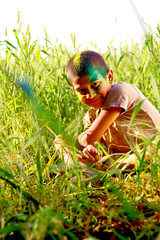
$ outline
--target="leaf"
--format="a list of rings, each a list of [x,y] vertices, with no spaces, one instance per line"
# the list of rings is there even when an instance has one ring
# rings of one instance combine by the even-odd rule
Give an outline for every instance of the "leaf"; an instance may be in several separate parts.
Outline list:
[[[33,52],[34,51],[36,44],[37,46],[37,41],[36,40],[34,44],[30,46],[29,51],[29,57]]]
[[[25,215],[22,213],[18,213],[20,214],[17,214],[8,219],[5,224],[5,228],[8,224],[8,223],[13,222],[16,220],[20,217],[21,217]]]
[[[40,51],[49,56],[50,56],[48,52],[44,50],[42,50]]]
[[[126,54],[127,53],[123,53],[120,57],[116,66],[117,67],[118,67],[123,58]]]
[[[144,165],[145,156],[146,150],[146,149],[145,147],[143,155],[140,161],[140,164],[138,174],[138,180],[139,178],[141,173]]]
[[[17,40],[18,45],[21,49],[21,45],[18,34],[17,32],[18,32],[15,28],[13,31]]]
[[[71,86],[71,83],[69,82],[66,74],[62,73],[62,77],[66,80],[69,85]]]
[[[3,41],[8,44],[10,46],[16,50],[17,48],[12,44],[8,41],[6,40]]]
[[[153,78],[150,80],[152,80],[151,83],[154,90],[154,92],[158,105],[159,107],[160,105],[160,97],[158,85],[156,82],[157,81]]]
[[[26,79],[26,76],[24,77],[25,79],[23,79],[21,82],[18,78],[17,83],[22,89],[29,97],[33,96],[34,92],[30,85],[29,84],[29,83]]]
[[[105,63],[107,61],[111,54],[112,53],[108,53],[106,57],[105,58]]]
[[[43,186],[42,168],[42,167],[40,159],[40,148],[39,143],[37,143],[38,147],[37,146],[36,160],[37,169],[39,177],[40,188],[41,187]]]
[[[30,100],[30,102],[34,111],[40,120],[44,122],[44,124],[49,126],[55,134],[59,134],[60,132],[64,132],[61,128],[61,124],[56,118],[52,116],[52,118],[50,115],[44,108],[40,103],[37,98],[33,96],[34,92],[33,88],[29,85],[29,82],[25,79],[27,79],[26,75],[22,81],[21,81],[18,79],[17,83],[27,95],[28,96],[28,100]],[[24,148],[25,148],[31,144],[36,138],[38,133],[32,137]],[[65,134],[66,136],[66,133]]]
[[[118,238],[118,239],[123,240],[128,240],[128,238],[126,238],[115,230],[113,228],[113,231]]]
[[[19,62],[20,60],[16,54],[12,52],[11,53]]]
[[[49,77],[51,75],[55,72],[54,68],[53,70],[49,72],[47,76]]]
[[[0,76],[6,79],[6,77],[0,70]],[[2,89],[1,88],[1,90],[2,90]]]
[[[142,105],[144,101],[145,100],[141,100],[137,105],[134,110],[132,114],[130,122],[129,127],[131,126],[136,116],[141,108]]]
[[[0,175],[0,179],[4,180],[6,182],[13,187],[13,188],[18,190],[21,191],[23,196],[29,200],[32,201],[36,208],[37,210],[39,207],[40,203],[32,196],[27,192],[21,188],[21,187],[10,180],[1,176]]]
[[[0,231],[0,235],[1,233],[0,237],[3,238],[10,233],[13,232],[22,230],[22,227],[20,226],[7,226],[9,227],[1,228]]]
[[[22,150],[23,151],[34,142],[37,138],[40,132],[43,128],[43,125],[33,136],[29,139],[25,145]]]
[[[15,177],[12,175],[7,171],[1,168],[0,169],[0,175],[13,179]]]

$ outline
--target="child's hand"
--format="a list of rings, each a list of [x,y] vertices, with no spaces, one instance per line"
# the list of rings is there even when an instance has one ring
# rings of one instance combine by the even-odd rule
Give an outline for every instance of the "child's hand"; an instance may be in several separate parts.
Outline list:
[[[101,164],[102,166],[101,162],[99,162],[100,159],[103,155],[103,153],[100,149],[99,151],[99,155],[97,150],[93,145],[89,145],[81,151],[81,154],[76,154],[76,156],[82,164],[83,163],[89,165],[94,166],[99,169],[101,169]]]
[[[98,153],[96,148],[92,145],[89,145],[82,150],[82,154],[88,159],[93,161],[97,161],[100,159],[98,158],[102,156],[102,152],[100,152],[100,156],[98,156]]]

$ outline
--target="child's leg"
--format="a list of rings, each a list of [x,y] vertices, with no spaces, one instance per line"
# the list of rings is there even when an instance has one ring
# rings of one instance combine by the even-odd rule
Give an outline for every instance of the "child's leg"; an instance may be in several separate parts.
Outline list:
[[[61,139],[61,135],[58,135],[55,139],[53,143],[54,145],[54,147],[60,158],[61,159],[63,158],[65,163],[68,165],[73,165],[73,158],[72,160],[71,155],[69,149],[62,138]]]
[[[134,169],[138,160],[136,155],[135,154],[131,154],[127,155],[126,153],[126,155],[122,154],[118,154],[116,155],[115,156],[115,161],[116,159],[115,164],[116,168],[120,169],[125,170],[125,169],[130,170]],[[125,157],[119,160],[118,159],[122,156],[123,156]],[[114,164],[113,165],[114,167]]]
[[[80,166],[86,170],[87,169],[89,169],[89,166],[92,166],[98,169],[98,170],[105,171],[113,165],[114,168],[115,166],[120,169],[124,168],[125,169],[133,169],[137,160],[137,158],[135,154],[131,154],[121,160],[117,161],[114,165],[114,162],[120,158],[120,157],[125,154],[120,153],[118,154],[112,154],[114,155],[109,158],[114,160],[106,161],[106,164],[103,164],[103,159],[102,157],[102,162],[100,159],[99,164],[98,164],[91,162],[90,163],[92,164],[86,164],[89,163],[89,160],[83,156],[83,157],[79,154],[78,153],[77,157],[79,161],[79,166]],[[73,166],[74,164],[72,157],[72,152],[70,148],[69,148],[59,134],[55,139],[54,142],[54,146],[60,158],[60,159],[64,159],[65,164],[69,167],[69,166]],[[100,164],[101,162],[102,164]]]
[[[80,154],[76,156],[79,161],[79,165],[82,169],[82,171],[90,172],[96,174],[100,172],[95,170],[106,171],[109,169],[115,168],[125,170],[125,169],[130,170],[134,169],[138,162],[138,158],[135,154],[131,154],[117,153],[115,154],[111,154],[109,160],[105,161],[105,164],[103,164],[103,160],[105,160],[105,156],[102,157],[99,161],[100,162],[92,162],[92,160],[89,164],[89,160]],[[60,159],[64,159],[64,161],[67,166],[67,167],[74,166],[74,163],[72,157],[72,151],[69,146],[66,145],[60,135],[59,134],[54,141],[54,145],[55,149],[59,155]],[[149,146],[147,150],[145,158],[146,158],[146,161],[149,161],[151,153],[152,153],[152,146]],[[157,142],[157,138],[152,144]]]
[[[125,154],[123,159],[115,163],[118,165],[118,168],[123,169],[128,169],[132,170],[137,164],[139,160],[138,159],[136,155],[134,154],[128,154],[130,155]],[[153,157],[154,149],[158,148],[157,147],[157,145],[160,140],[160,136],[158,135],[148,146],[146,150],[145,157],[145,162],[148,164],[150,164],[150,160],[151,161]],[[120,155],[117,154],[117,157],[115,154],[115,160],[119,160],[117,159],[120,158]],[[143,155],[143,149],[141,154]]]
[[[136,155],[135,154],[132,154],[128,155],[127,157],[127,154],[123,160],[118,161],[119,167],[119,168],[124,169],[122,168],[129,169],[133,169],[137,164],[139,160],[138,159]],[[145,155],[145,162],[148,164],[150,164],[150,160],[152,159],[153,155],[154,148],[156,148],[159,140],[160,140],[160,136],[158,135],[150,144],[147,148]],[[143,154],[143,149],[142,152],[141,154]]]

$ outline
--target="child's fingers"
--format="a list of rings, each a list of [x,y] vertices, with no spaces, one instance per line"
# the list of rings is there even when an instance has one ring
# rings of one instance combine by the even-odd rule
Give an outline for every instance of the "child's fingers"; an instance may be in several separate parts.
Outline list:
[[[77,159],[78,157],[79,161],[84,162],[84,161],[90,163],[92,163],[92,165],[94,161],[95,162],[99,160],[99,157],[102,157],[102,153],[101,151],[98,155],[97,149],[92,145],[89,145],[81,151],[81,154],[77,154]]]
[[[80,155],[82,154],[76,154],[77,159],[82,163],[92,165],[93,164],[93,160],[89,159],[89,158],[84,156],[84,154]]]
[[[94,161],[97,159],[96,155],[92,152],[91,152],[86,148],[88,147],[84,148],[82,152],[85,157],[90,159]]]
[[[99,159],[99,158],[97,150],[93,145],[89,145],[85,148],[84,148],[82,152],[84,155],[85,156],[89,158],[94,161],[100,160]]]
[[[97,161],[98,159],[99,161],[99,157],[100,159],[103,155],[103,153],[99,148],[99,151],[97,151],[96,147],[92,145],[89,145],[85,148],[87,148],[91,155],[95,157]]]

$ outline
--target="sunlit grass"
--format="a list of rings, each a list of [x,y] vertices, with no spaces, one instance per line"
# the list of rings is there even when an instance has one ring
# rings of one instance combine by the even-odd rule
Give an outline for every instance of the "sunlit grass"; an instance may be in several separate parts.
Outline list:
[[[150,165],[145,162],[146,149],[152,144],[152,140],[146,141],[144,150],[138,155],[139,161],[137,172],[123,174],[116,169],[108,171],[85,181],[80,181],[81,169],[74,167],[54,180],[49,178],[49,170],[58,175],[57,167],[60,161],[54,150],[53,143],[55,135],[59,133],[68,136],[76,137],[83,127],[82,119],[87,109],[79,101],[70,87],[66,80],[65,67],[68,60],[78,49],[75,36],[72,35],[73,51],[59,43],[55,45],[51,43],[46,32],[44,45],[39,45],[38,41],[32,42],[29,27],[24,34],[20,29],[14,30],[15,38],[17,42],[15,46],[9,41],[2,41],[0,48],[6,48],[5,58],[0,58],[0,108],[1,120],[0,125],[1,129],[0,136],[0,198],[1,202],[0,217],[0,238],[9,239],[62,239],[82,239],[86,237],[93,236],[98,239],[155,239],[160,229],[159,217],[160,205],[159,198],[160,180],[160,172],[159,168],[160,160],[160,140],[157,145],[153,144]],[[148,35],[145,42],[144,46],[140,48],[134,43],[130,48],[126,45],[122,46],[118,51],[109,45],[106,52],[101,53],[109,66],[114,72],[115,82],[124,81],[135,84],[160,111],[160,83],[159,79],[160,73],[159,63],[160,59],[160,31],[157,27],[157,33]],[[34,91],[33,96],[27,95],[19,81],[24,80]],[[71,178],[74,173],[77,177],[77,183],[72,183]]]

